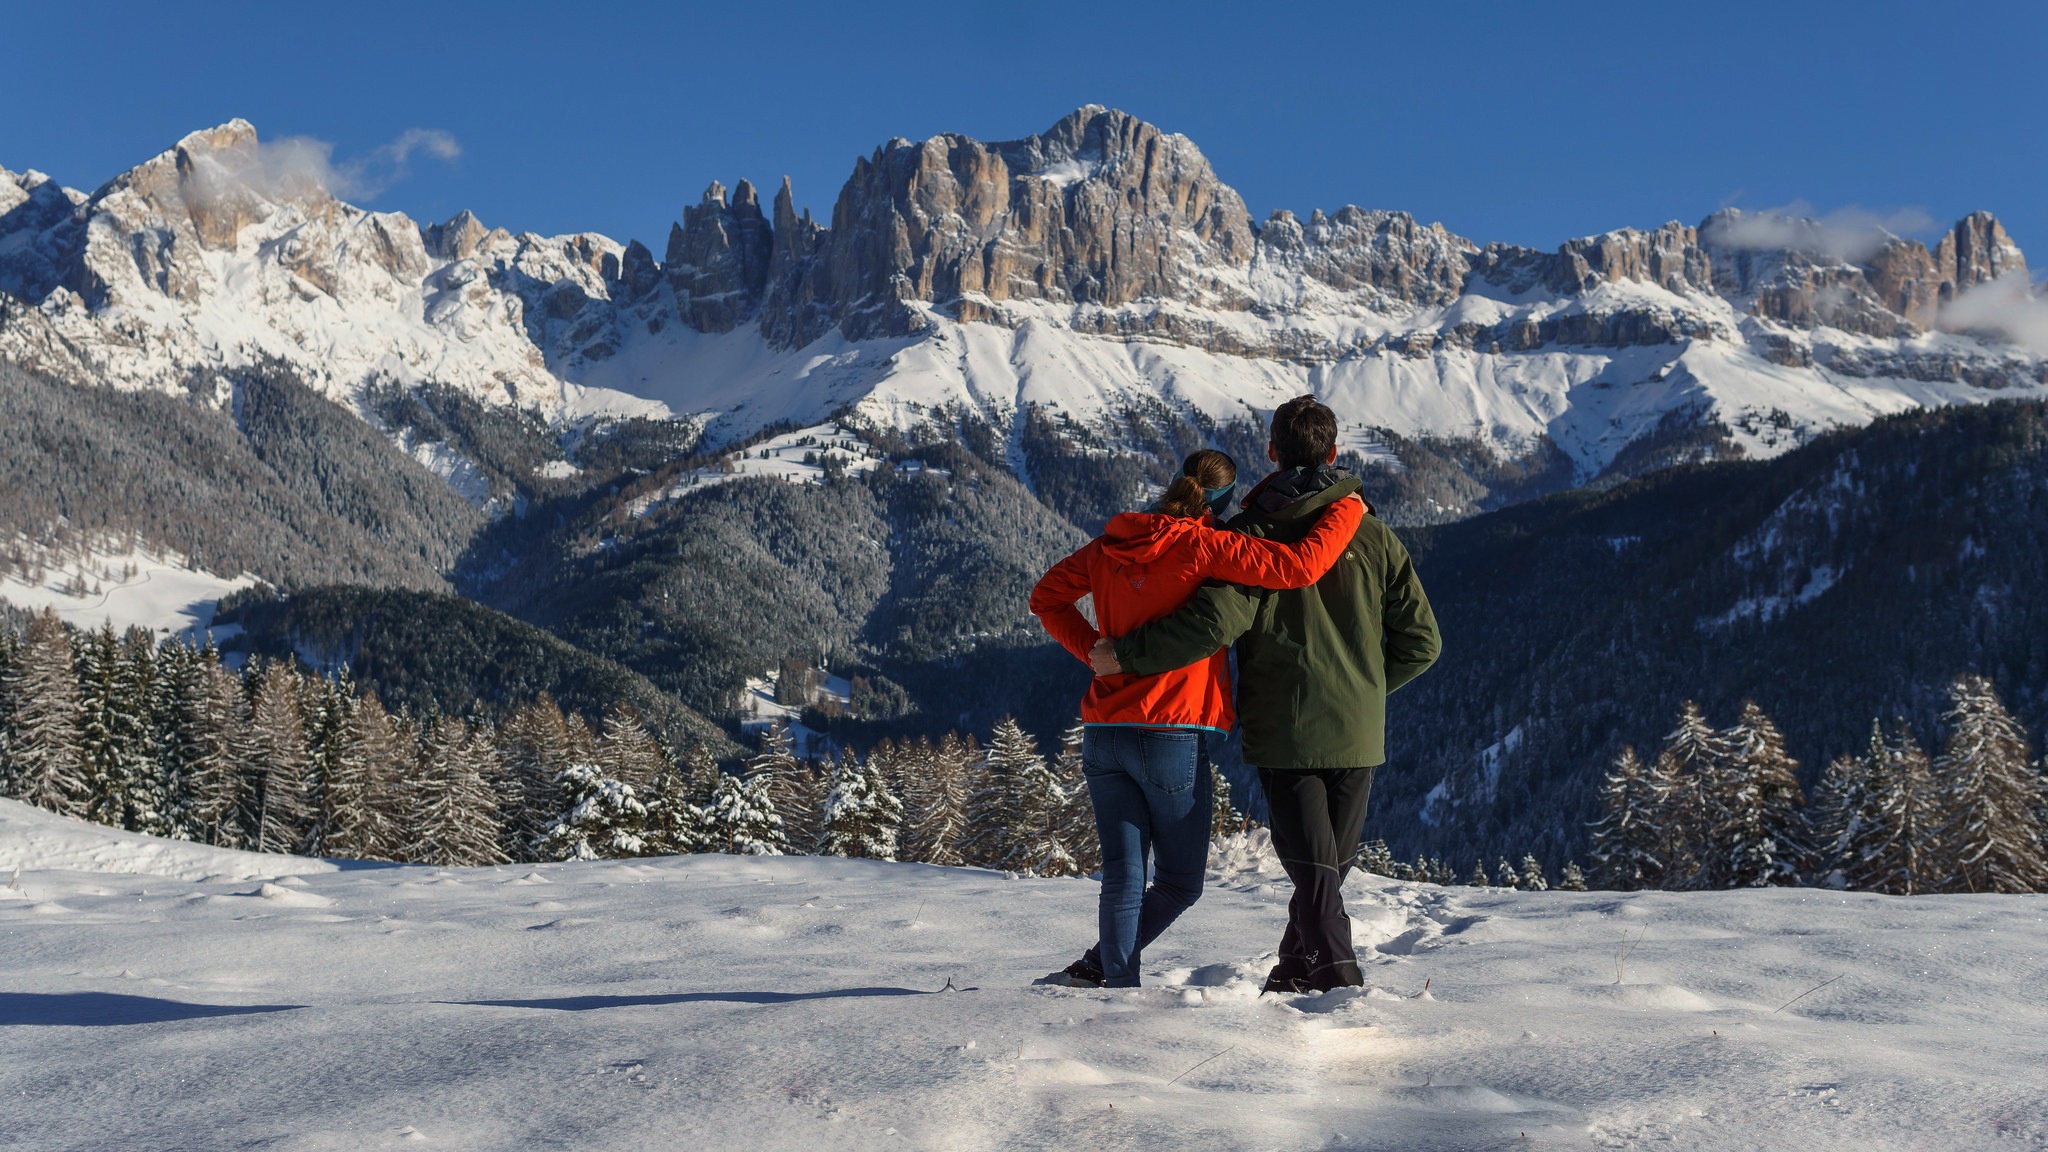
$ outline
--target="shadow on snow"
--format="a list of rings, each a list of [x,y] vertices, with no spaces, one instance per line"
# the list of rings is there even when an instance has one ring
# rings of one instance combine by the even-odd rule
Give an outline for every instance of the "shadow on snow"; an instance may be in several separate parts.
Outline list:
[[[202,1018],[272,1013],[300,1009],[304,1005],[207,1005],[129,995],[93,992],[61,993],[0,992],[0,1026],[18,1025],[91,1027],[133,1025]]]

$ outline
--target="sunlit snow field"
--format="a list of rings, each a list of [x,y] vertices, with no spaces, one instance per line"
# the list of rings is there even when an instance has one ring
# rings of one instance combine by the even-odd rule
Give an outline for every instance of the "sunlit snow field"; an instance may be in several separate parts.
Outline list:
[[[1206,897],[1146,959],[1146,988],[1126,993],[1031,987],[1030,980],[1067,963],[1094,932],[1094,883],[861,861],[713,856],[487,869],[361,868],[168,844],[64,820],[0,800],[0,1145],[22,1149],[712,1148],[1403,1149],[1594,1147],[1833,1149],[2040,1147],[2048,1143],[2048,902],[2039,897],[1892,898],[1792,890],[1709,894],[1519,893],[1354,879],[1347,891],[1371,986],[1314,998],[1256,996],[1280,923],[1287,884],[1254,842],[1219,850]]]

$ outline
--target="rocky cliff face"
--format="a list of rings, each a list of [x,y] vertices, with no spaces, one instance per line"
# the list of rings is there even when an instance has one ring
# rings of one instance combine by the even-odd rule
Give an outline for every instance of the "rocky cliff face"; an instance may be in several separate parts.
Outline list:
[[[453,385],[480,399],[532,407],[562,421],[590,411],[703,413],[722,437],[863,404],[881,421],[914,422],[962,406],[993,427],[1014,427],[1020,406],[1046,402],[1084,420],[1160,401],[1228,421],[1294,390],[1350,394],[1368,418],[1407,434],[1479,435],[1520,450],[1584,417],[1573,459],[1593,471],[1674,412],[1744,426],[1818,428],[1907,405],[2048,385],[2045,362],[1978,320],[1967,334],[1949,333],[1945,310],[1975,287],[2026,271],[2018,246],[1989,213],[1967,216],[1933,244],[1820,222],[1723,211],[1698,225],[1618,230],[1543,250],[1476,243],[1404,213],[1353,208],[1253,219],[1193,143],[1121,112],[1087,106],[1028,139],[989,143],[958,135],[891,141],[856,162],[826,225],[798,209],[786,179],[765,211],[754,184],[712,185],[673,225],[663,252],[590,234],[546,237],[489,227],[468,212],[431,226],[345,204],[241,120],[193,135],[86,196],[31,173],[0,172],[0,355],[122,385],[191,388],[218,365],[276,356],[344,402],[372,383]],[[697,363],[697,349],[748,345]]]

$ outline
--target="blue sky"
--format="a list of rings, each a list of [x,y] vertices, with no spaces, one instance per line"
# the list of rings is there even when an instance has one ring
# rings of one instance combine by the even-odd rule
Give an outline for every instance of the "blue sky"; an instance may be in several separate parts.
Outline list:
[[[548,233],[589,229],[660,246],[669,222],[712,181],[793,179],[798,201],[825,217],[855,158],[891,137],[956,131],[996,140],[1037,132],[1082,103],[1115,105],[1194,139],[1257,214],[1354,204],[1407,210],[1473,238],[1552,247],[1572,235],[1702,217],[1721,205],[1868,209],[1924,236],[1973,208],[1991,208],[2048,268],[2048,3],[1907,3],[1121,4],[1113,3],[439,4],[10,4],[0,28],[0,69],[12,92],[0,117],[0,166],[39,169],[88,189],[196,129],[241,115],[268,137],[303,136],[332,144],[337,164],[371,163],[377,177],[358,201],[435,220],[468,206],[490,224]],[[376,151],[420,128],[447,134],[459,156],[414,149],[401,173]]]

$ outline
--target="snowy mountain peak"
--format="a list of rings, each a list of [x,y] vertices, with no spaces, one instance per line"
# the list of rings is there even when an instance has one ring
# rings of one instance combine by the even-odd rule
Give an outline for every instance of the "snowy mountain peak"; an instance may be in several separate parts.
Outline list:
[[[1122,443],[1115,414],[1140,406],[1223,423],[1253,416],[1289,395],[1314,390],[1344,407],[1363,451],[1379,427],[1403,434],[1476,438],[1511,456],[1560,450],[1583,479],[1602,473],[1648,437],[1678,437],[1694,451],[1776,453],[1821,429],[1904,408],[2048,389],[2036,313],[1981,293],[2026,279],[2022,252],[1990,213],[1972,213],[1929,248],[1875,218],[1721,211],[1695,227],[1676,222],[1573,239],[1551,251],[1476,242],[1402,212],[1350,207],[1255,222],[1193,142],[1117,110],[1089,104],[1026,139],[986,143],[957,133],[890,142],[857,160],[826,225],[797,210],[786,178],[766,209],[752,183],[714,184],[681,212],[662,251],[589,233],[547,237],[489,227],[468,211],[424,229],[403,214],[369,212],[334,196],[325,149],[302,141],[263,141],[245,120],[194,133],[85,198],[30,173],[0,179],[0,293],[0,355],[75,377],[180,391],[255,363],[280,363],[359,411],[370,384],[440,384],[565,421],[597,413],[687,414],[716,444],[786,420],[805,427],[851,406],[876,423],[908,425],[964,410],[1016,439],[1019,419],[1034,404],[1079,422],[1110,448]]]

